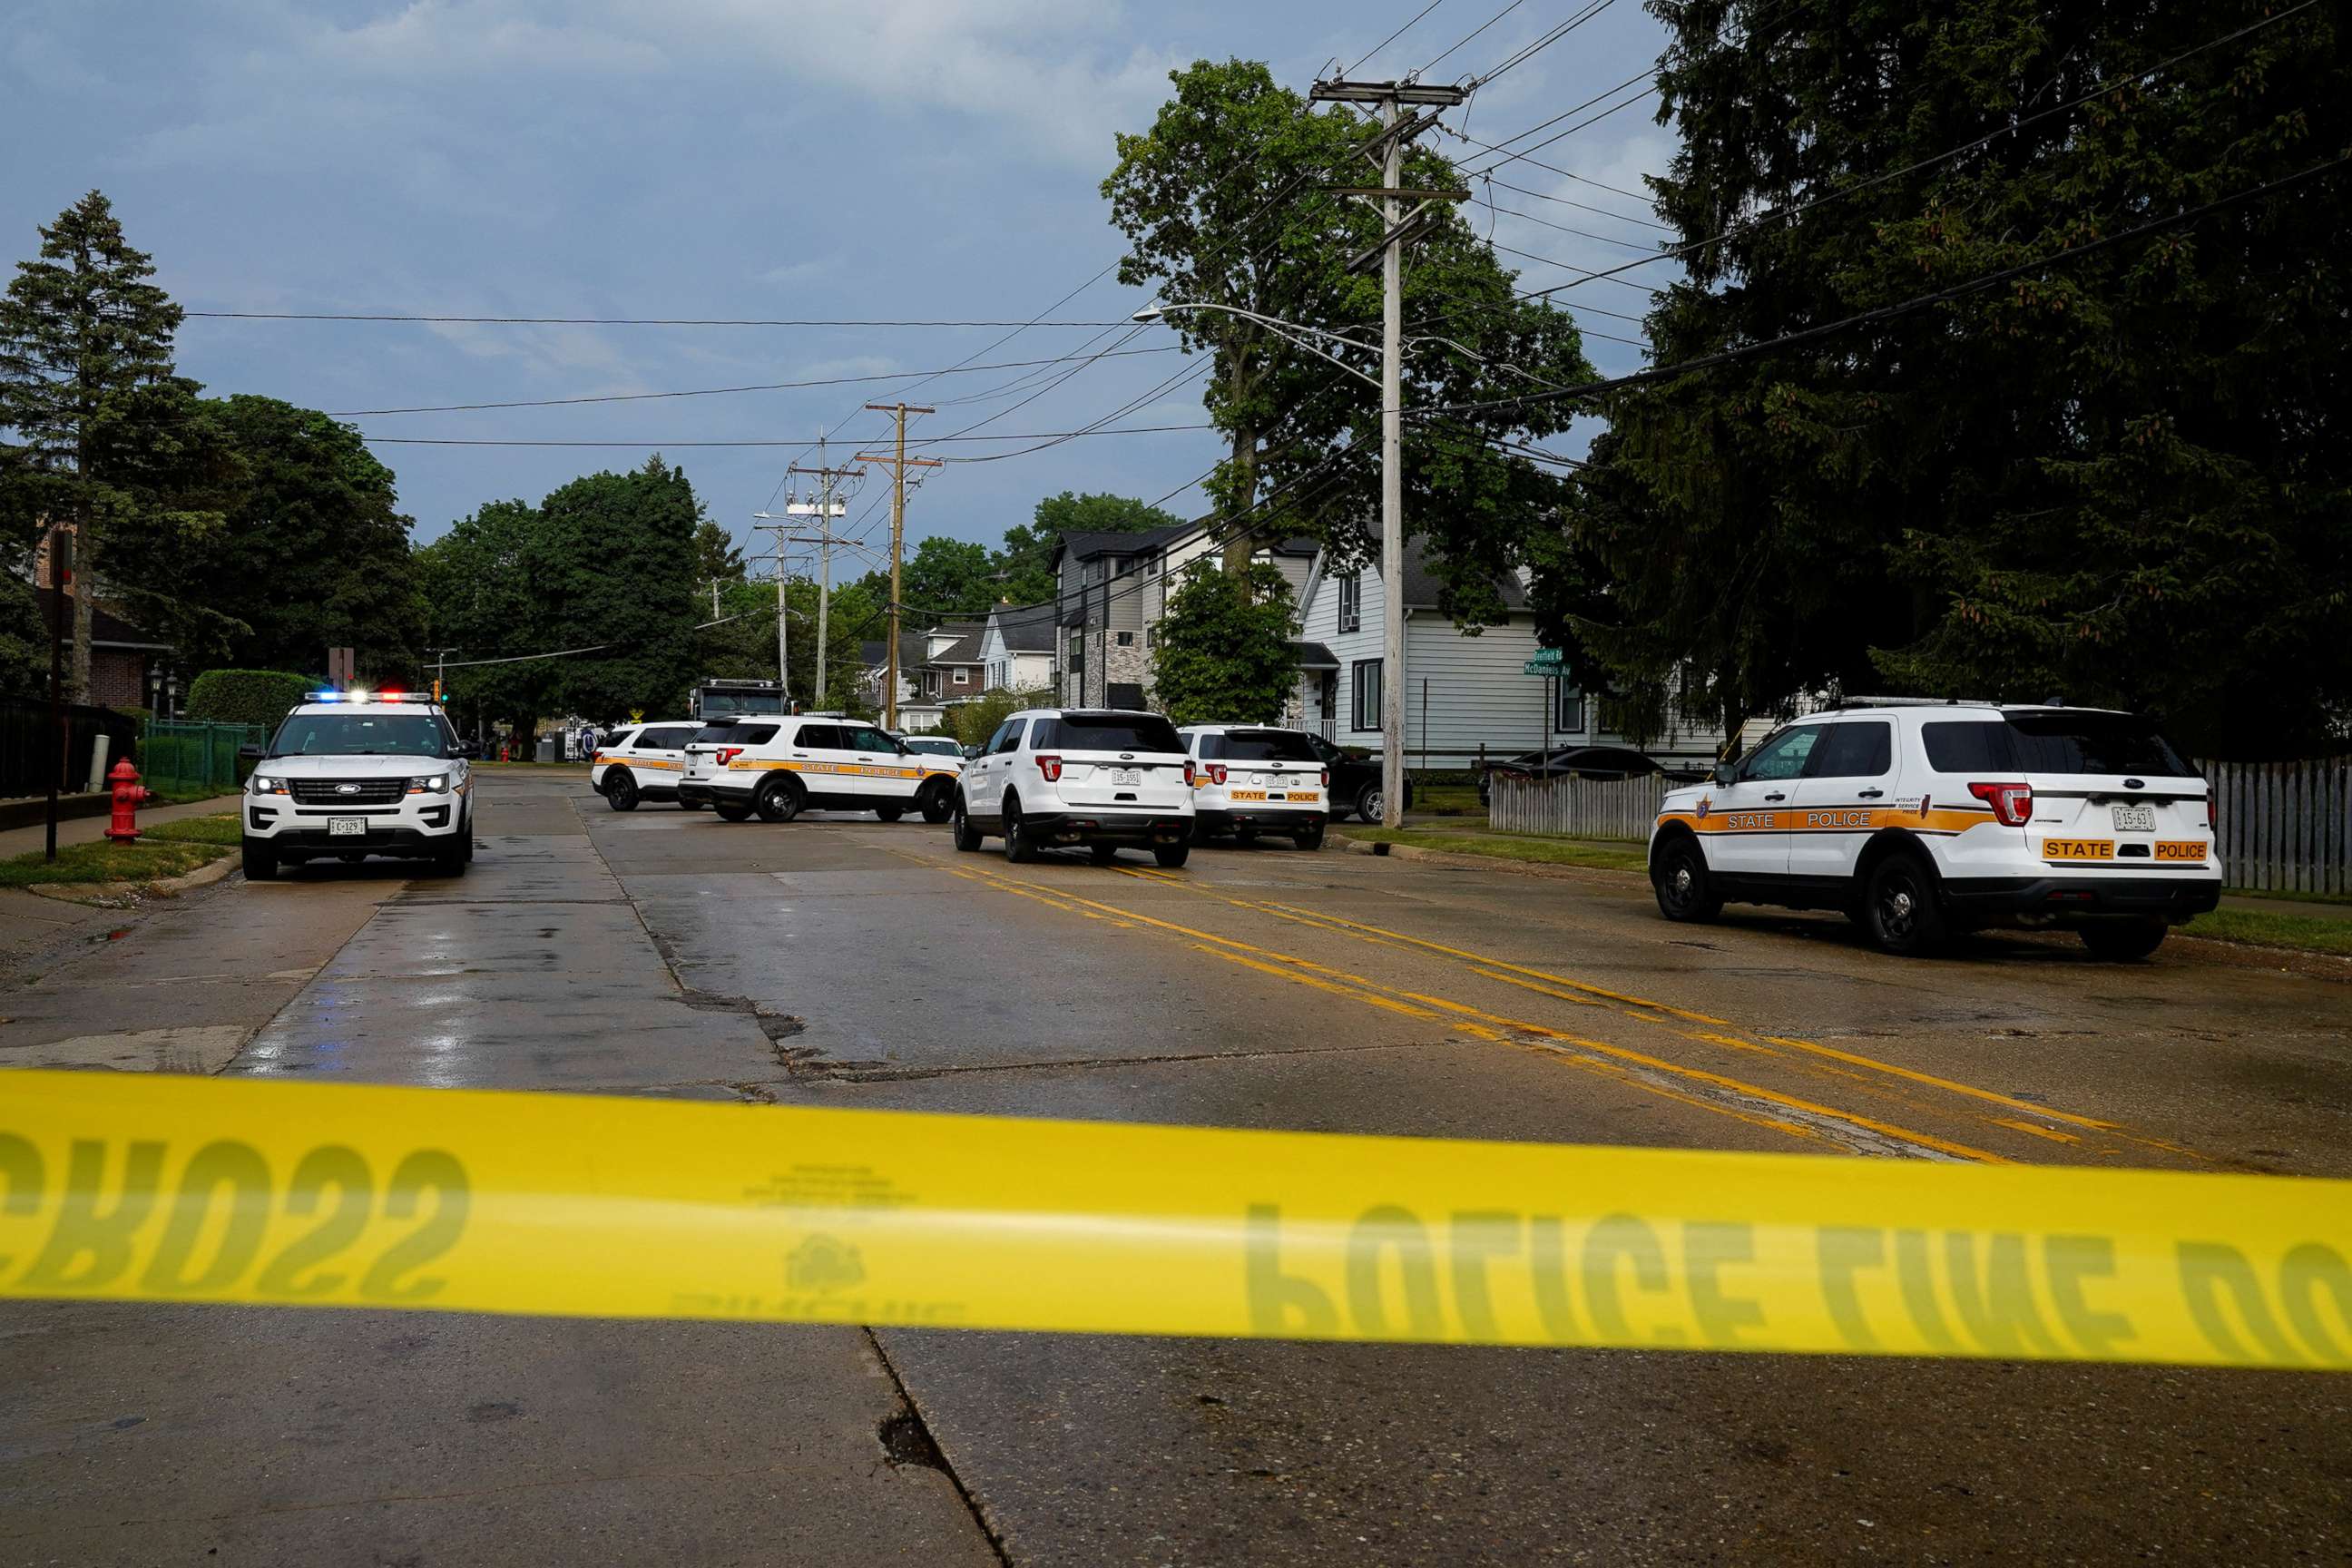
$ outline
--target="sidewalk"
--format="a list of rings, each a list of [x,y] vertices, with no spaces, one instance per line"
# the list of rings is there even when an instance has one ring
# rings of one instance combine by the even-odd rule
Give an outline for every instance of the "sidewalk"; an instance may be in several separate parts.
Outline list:
[[[235,814],[240,795],[231,792],[212,799],[173,805],[142,807],[137,815],[142,826],[195,816]],[[39,853],[45,848],[46,825],[37,824],[29,827],[0,830],[0,859],[27,853]],[[102,837],[111,818],[108,815],[60,821],[57,837],[59,846],[96,841]]]

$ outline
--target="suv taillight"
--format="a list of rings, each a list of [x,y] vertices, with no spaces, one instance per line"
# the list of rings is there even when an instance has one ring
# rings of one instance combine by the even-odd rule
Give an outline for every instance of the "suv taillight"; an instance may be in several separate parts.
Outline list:
[[[2032,786],[2021,783],[1970,783],[1968,787],[1972,795],[1990,805],[1998,821],[2003,826],[2022,826],[2030,820],[2032,807]]]
[[[1210,763],[1207,768],[1210,783],[1218,785],[1224,785],[1229,780],[1229,768],[1226,764]]]
[[[2218,811],[2216,802],[2210,794],[2205,800],[2205,824],[2210,833],[2218,831]]]
[[[1324,767],[1319,773],[1319,783],[1322,787],[1328,789],[1329,785],[1330,776],[1328,767]]]
[[[1063,767],[1063,761],[1058,755],[1040,754],[1035,758],[1036,763],[1045,781],[1051,783],[1059,781]]]
[[[1197,784],[1197,770],[1195,763],[1188,757],[1182,763],[1182,776],[1186,786],[1192,787]]]
[[[723,766],[729,763],[735,757],[740,754],[744,748],[735,747],[720,747],[714,752],[714,762],[719,765]]]

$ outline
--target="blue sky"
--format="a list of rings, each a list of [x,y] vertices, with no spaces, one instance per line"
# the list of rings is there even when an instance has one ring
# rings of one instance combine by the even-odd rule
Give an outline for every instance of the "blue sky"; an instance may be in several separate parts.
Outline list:
[[[174,297],[190,310],[368,311],[458,315],[1029,320],[1120,254],[1097,186],[1115,161],[1113,132],[1147,128],[1173,69],[1199,58],[1258,57],[1300,90],[1335,58],[1362,77],[1411,71],[1500,12],[1507,0],[1444,0],[1375,58],[1358,58],[1426,4],[1129,5],[1093,0],[479,0],[346,5],[14,0],[0,54],[0,260],[31,255],[36,229],[91,185],[103,189]],[[1008,330],[478,326],[189,321],[180,336],[180,367],[215,393],[257,392],[332,411],[645,393],[939,369],[982,352]],[[856,409],[908,384],[865,384],[625,403],[352,417],[372,437],[664,442],[718,519],[743,538],[801,444],[831,430],[840,456],[880,437],[887,420]],[[1105,436],[931,472],[908,503],[908,532],[994,542],[1043,496],[1068,489],[1160,497],[1190,516],[1202,498],[1185,486],[1217,457],[1211,434]],[[1061,432],[1107,415],[1197,362],[1169,352],[1108,358],[1015,409],[1040,384],[1017,369],[939,378],[908,395],[941,407],[919,434]],[[1468,108],[1468,134],[1497,142],[1631,78],[1655,59],[1664,34],[1633,0],[1621,0],[1482,90]],[[491,499],[536,498],[579,473],[640,463],[648,450],[382,445],[421,540]],[[1493,198],[1544,221],[1481,213],[1503,245],[1588,267],[1623,260],[1657,231],[1541,197],[1639,214],[1637,205],[1519,161]],[[1672,151],[1647,100],[1533,154],[1560,170],[1631,190]],[[1486,70],[1583,8],[1569,0],[1523,0],[1432,73]],[[1107,347],[1095,328],[1034,328],[981,356],[987,364]],[[1106,279],[1053,312],[1057,321],[1118,321],[1148,300]],[[1121,425],[1201,422],[1197,395],[1181,386],[1139,405]],[[879,473],[851,505],[852,532],[887,541]],[[1599,283],[1563,300],[1639,315],[1642,293]],[[1638,367],[1634,347],[1588,337],[1590,357],[1608,373]],[[683,441],[793,440],[794,447],[693,449]],[[1571,274],[1508,256],[1532,286]],[[963,442],[934,449],[965,458],[1024,444]],[[1636,336],[1632,322],[1591,314],[1587,329]],[[1154,329],[1123,347],[1166,347],[1174,335]]]

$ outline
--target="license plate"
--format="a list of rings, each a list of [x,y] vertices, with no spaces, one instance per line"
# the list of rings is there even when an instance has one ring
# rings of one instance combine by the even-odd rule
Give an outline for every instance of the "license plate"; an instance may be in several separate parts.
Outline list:
[[[367,827],[366,819],[356,817],[331,817],[329,822],[330,837],[363,836]]]
[[[1139,784],[1139,769],[1113,769],[1111,781],[1114,786],[1134,786]]]
[[[2147,805],[2118,805],[2112,808],[2115,832],[2154,832],[2156,827],[2155,807]]]

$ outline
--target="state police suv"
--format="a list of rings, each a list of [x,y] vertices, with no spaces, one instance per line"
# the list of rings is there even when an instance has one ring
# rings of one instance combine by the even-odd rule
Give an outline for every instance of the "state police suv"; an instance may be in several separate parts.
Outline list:
[[[1808,715],[1776,730],[1738,762],[1718,765],[1710,783],[1667,795],[1650,837],[1649,868],[1660,910],[1670,921],[1712,920],[1727,900],[1845,910],[1886,952],[1927,952],[1953,931],[2004,921],[2074,927],[2095,955],[2110,959],[2143,958],[2160,945],[2168,927],[2217,906],[2221,883],[2207,780],[2145,720],[2113,710],[1954,702],[1874,702]]]
[[[677,800],[688,806],[709,804],[727,821],[740,822],[756,813],[769,822],[788,822],[803,810],[872,811],[887,823],[916,810],[930,824],[945,823],[950,814],[957,768],[945,758],[917,751],[875,725],[829,715],[740,717],[705,725],[684,748],[686,768],[676,787]]]
[[[440,707],[426,693],[315,691],[288,713],[266,746],[246,748],[241,755],[256,763],[241,802],[243,871],[249,881],[271,880],[281,867],[329,857],[354,862],[372,855],[428,859],[442,875],[463,875],[473,856],[474,825],[471,807],[470,746],[461,742]]]

